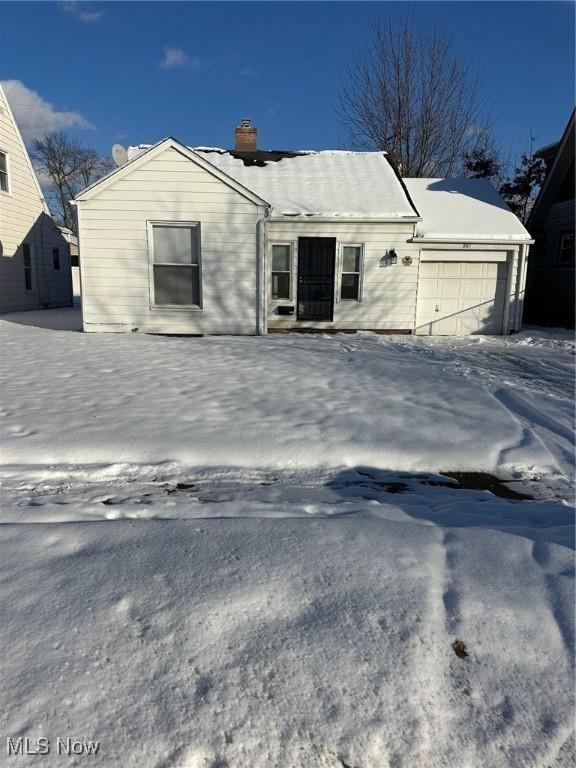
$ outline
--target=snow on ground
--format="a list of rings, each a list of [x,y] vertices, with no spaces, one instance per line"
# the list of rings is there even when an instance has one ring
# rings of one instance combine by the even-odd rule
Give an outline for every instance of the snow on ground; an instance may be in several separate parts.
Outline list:
[[[511,338],[430,339],[371,335],[180,338],[76,333],[78,316],[72,309],[6,316],[0,321],[3,478],[0,609],[3,640],[1,706],[2,737],[51,738],[54,750],[47,757],[11,757],[6,764],[137,766],[141,768],[343,768],[568,768],[575,760],[572,736],[574,639],[573,436],[574,341],[566,332],[531,329]],[[536,498],[529,501],[500,498],[482,490],[462,489],[440,473],[457,470],[490,472],[508,481],[508,487]],[[63,757],[55,752],[57,737],[101,741],[97,757]]]

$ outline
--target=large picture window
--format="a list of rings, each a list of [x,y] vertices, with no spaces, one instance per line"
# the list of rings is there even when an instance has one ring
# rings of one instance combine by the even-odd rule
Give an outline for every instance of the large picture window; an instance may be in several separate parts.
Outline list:
[[[291,267],[291,248],[290,244],[272,244],[272,298],[277,299],[290,299]]]
[[[344,245],[342,249],[342,267],[341,290],[341,300],[349,300],[360,301],[360,284],[362,253],[362,245]]]
[[[200,224],[194,223],[153,223],[151,227],[152,239],[152,303],[156,306],[190,307],[201,308]]]

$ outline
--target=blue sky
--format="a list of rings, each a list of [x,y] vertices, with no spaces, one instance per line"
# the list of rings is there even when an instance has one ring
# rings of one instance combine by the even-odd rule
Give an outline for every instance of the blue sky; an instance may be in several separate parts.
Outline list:
[[[363,50],[370,39],[375,21],[412,14],[424,26],[434,23],[452,35],[457,51],[480,72],[483,94],[498,138],[516,153],[526,146],[531,130],[539,147],[560,137],[574,102],[574,3],[565,2],[354,2],[261,2],[257,3],[131,2],[100,3],[4,2],[0,6],[0,79],[21,81],[24,87],[13,92],[14,109],[27,126],[28,138],[48,125],[65,128],[106,155],[113,143],[152,142],[170,134],[192,145],[231,146],[234,127],[242,117],[250,117],[259,130],[259,144],[264,148],[332,148],[342,146],[345,134],[335,114],[336,91],[347,61]]]

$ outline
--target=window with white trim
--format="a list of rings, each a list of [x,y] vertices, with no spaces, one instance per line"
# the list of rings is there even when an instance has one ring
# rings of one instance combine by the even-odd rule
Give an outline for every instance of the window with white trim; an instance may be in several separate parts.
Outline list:
[[[31,248],[30,244],[26,243],[22,243],[22,249],[23,261],[25,286],[26,290],[33,290],[33,268]]]
[[[151,293],[153,305],[167,307],[186,307],[201,308],[201,302],[200,224],[196,223],[155,223],[151,224],[152,246],[152,280]]]
[[[0,150],[0,191],[8,193],[9,191],[8,164],[8,159],[6,153]]]
[[[360,282],[362,259],[362,245],[344,245],[342,248],[342,266],[341,289],[340,296],[341,300],[349,300],[360,301]]]
[[[292,256],[290,244],[272,244],[271,294],[273,299],[290,299],[291,271],[291,266]]]

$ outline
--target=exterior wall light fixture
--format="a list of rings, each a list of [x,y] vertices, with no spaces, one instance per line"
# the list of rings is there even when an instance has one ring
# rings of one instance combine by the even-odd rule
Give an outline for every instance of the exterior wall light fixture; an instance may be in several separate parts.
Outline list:
[[[394,249],[390,249],[381,257],[380,262],[380,267],[390,266],[397,263],[398,257]]]

